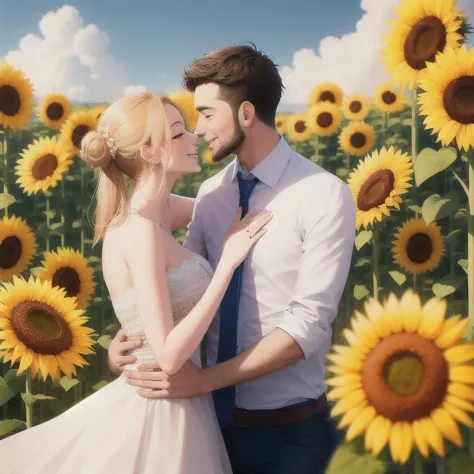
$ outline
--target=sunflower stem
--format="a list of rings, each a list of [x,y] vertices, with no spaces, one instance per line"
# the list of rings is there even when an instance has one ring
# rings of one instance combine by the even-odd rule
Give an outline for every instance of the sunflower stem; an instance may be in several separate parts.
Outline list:
[[[468,275],[468,307],[469,323],[467,331],[467,336],[469,340],[474,341],[474,148],[472,147],[468,150],[467,158],[468,156],[469,178],[468,182],[469,188],[469,194],[468,205],[469,209],[468,216],[468,267],[467,271]],[[472,445],[474,442],[474,433],[471,437],[471,449],[474,456],[474,448]]]
[[[375,223],[374,222],[372,238],[373,242],[373,253],[372,257],[373,269],[373,295],[374,299],[378,300],[379,286],[379,272],[380,250],[380,228],[379,224]]]
[[[27,403],[25,404],[26,414],[26,423],[27,429],[31,428],[33,425],[33,404],[31,403]],[[25,392],[27,395],[31,395],[32,391],[32,378],[30,369],[26,369],[26,377]]]
[[[50,251],[49,233],[50,229],[50,199],[48,195],[46,197],[46,231],[45,235],[46,243],[46,251]]]
[[[417,156],[418,150],[418,131],[417,108],[417,87],[412,91],[412,120],[411,131],[412,161],[414,162]]]
[[[64,179],[61,179],[60,186],[60,220],[62,225],[61,226],[61,247],[65,247],[65,223],[64,208],[65,194],[64,183]]]
[[[426,463],[424,459],[421,454],[417,451],[415,449],[414,454],[414,474],[425,474],[426,472]]]
[[[8,151],[8,136],[7,129],[3,127],[3,146],[2,150],[3,156],[3,192],[6,198],[8,192],[8,161],[7,157]],[[5,217],[9,217],[8,209],[8,205],[5,205],[4,210]]]

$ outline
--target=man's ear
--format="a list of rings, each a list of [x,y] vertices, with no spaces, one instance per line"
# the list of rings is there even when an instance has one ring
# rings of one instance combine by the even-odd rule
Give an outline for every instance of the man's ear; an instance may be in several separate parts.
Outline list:
[[[246,101],[241,104],[239,111],[239,120],[242,126],[248,128],[253,122],[256,114],[255,113],[255,109],[254,105],[250,102]]]

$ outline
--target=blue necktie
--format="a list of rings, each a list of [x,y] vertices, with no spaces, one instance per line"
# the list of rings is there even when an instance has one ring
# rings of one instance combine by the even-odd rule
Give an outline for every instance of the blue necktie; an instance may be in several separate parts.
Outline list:
[[[223,362],[236,356],[238,307],[240,294],[242,273],[244,261],[237,268],[234,273],[221,303],[220,310],[220,326],[217,363]],[[214,391],[213,394],[215,407],[218,420],[221,427],[226,426],[231,420],[235,405],[235,386],[230,386]],[[240,195],[240,206],[242,206],[242,213],[241,218],[243,218],[248,211],[250,195],[259,178],[244,180],[241,171],[238,176]]]

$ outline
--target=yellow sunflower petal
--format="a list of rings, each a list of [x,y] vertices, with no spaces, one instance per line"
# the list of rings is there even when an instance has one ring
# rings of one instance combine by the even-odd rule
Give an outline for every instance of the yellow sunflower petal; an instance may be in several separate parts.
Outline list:
[[[372,406],[368,406],[364,409],[363,409],[356,419],[352,423],[349,428],[347,432],[346,439],[349,441],[360,435],[363,431],[367,429],[370,424],[375,418],[377,414],[375,410]]]
[[[461,434],[458,426],[453,417],[445,409],[439,408],[434,410],[431,414],[431,418],[444,437],[456,445],[462,447],[463,443]]]

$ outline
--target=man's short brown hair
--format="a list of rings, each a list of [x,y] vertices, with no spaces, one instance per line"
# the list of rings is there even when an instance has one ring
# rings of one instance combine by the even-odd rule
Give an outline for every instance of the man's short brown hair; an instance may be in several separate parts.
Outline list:
[[[257,117],[263,122],[271,127],[275,127],[275,117],[284,87],[276,65],[268,56],[258,50],[252,42],[250,46],[242,46],[238,45],[222,48],[207,54],[201,58],[194,60],[184,72],[183,79],[183,87],[192,93],[200,84],[215,83],[221,86],[221,93],[219,98],[229,103],[235,112],[243,101],[249,101],[254,105]]]

